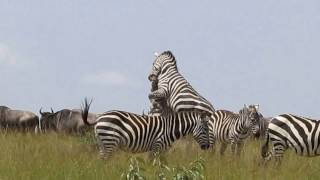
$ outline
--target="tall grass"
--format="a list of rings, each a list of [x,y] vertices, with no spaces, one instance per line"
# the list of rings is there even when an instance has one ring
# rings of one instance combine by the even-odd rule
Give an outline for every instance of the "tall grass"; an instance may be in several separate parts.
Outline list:
[[[60,135],[53,133],[37,135],[8,132],[10,133],[0,133],[0,179],[20,179],[27,180],[42,179],[40,180],[51,179],[119,179],[127,169],[130,157],[133,156],[144,159],[145,163],[141,165],[145,170],[145,175],[147,179],[155,179],[155,174],[159,169],[151,163],[147,153],[134,155],[133,154],[117,151],[112,158],[108,160],[101,160],[98,155],[98,151],[91,136],[79,137],[74,136]],[[272,161],[266,166],[258,165],[261,161],[260,154],[261,141],[247,141],[244,147],[244,150],[240,157],[230,155],[230,148],[222,158],[218,152],[218,147],[216,147],[216,154],[212,151],[202,151],[190,138],[176,142],[173,147],[163,154],[167,161],[168,167],[186,167],[200,156],[204,159],[205,170],[204,175],[206,179],[310,179],[320,179],[320,158],[307,158],[296,156],[293,152],[287,151],[281,166],[276,167]],[[172,172],[168,172],[167,177],[172,177]]]

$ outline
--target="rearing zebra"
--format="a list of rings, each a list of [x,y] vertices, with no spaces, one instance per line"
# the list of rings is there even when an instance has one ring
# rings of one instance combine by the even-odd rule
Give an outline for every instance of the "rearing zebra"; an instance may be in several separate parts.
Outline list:
[[[82,117],[85,123],[89,125],[95,124],[94,130],[100,149],[100,155],[105,158],[110,157],[112,153],[117,149],[120,149],[136,153],[139,152],[146,152],[150,151],[154,154],[163,150],[170,146],[176,140],[189,134],[192,134],[195,139],[199,144],[202,149],[209,149],[209,132],[207,119],[203,117],[203,114],[195,112],[183,112],[165,116],[144,116],[122,111],[109,111],[104,113],[96,119],[95,123],[91,124],[87,123],[87,118],[90,106],[87,100],[85,100],[85,105],[82,111]]]
[[[220,154],[223,155],[227,147],[227,144],[231,143],[231,150],[234,155],[236,147],[237,145],[237,154],[239,155],[242,149],[242,141],[248,137],[251,134],[252,128],[257,122],[259,119],[259,114],[256,106],[250,105],[249,107],[245,106],[244,108],[240,110],[239,114],[224,110],[218,110],[212,115],[212,119],[209,124],[210,134],[210,143],[212,146],[215,144],[215,140],[221,142]]]
[[[155,61],[154,61],[152,70],[148,78],[151,82],[157,81],[158,90],[152,91],[149,95],[149,100],[158,99],[165,100],[168,107],[170,109],[174,112],[191,111],[195,111],[204,112],[210,115],[213,114],[214,110],[212,104],[203,97],[195,90],[192,87],[184,77],[179,73],[174,55],[169,51],[165,51],[156,57]]]
[[[307,118],[290,114],[282,114],[272,119],[269,124],[267,130],[267,138],[265,143],[262,148],[261,153],[262,157],[267,161],[271,159],[272,156],[275,156],[279,164],[285,150],[289,148],[293,148],[298,155],[311,157],[320,155],[320,121]],[[270,140],[272,144],[272,150],[268,153],[268,144]]]

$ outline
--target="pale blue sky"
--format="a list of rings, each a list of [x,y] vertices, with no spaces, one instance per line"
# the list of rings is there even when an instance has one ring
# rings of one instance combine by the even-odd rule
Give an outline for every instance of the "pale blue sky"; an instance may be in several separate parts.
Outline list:
[[[57,1],[17,1],[1,0],[0,5],[0,74],[1,84],[0,103],[14,108],[31,110],[37,112],[40,107],[57,109],[78,107],[85,96],[94,98],[92,109],[97,112],[118,109],[139,113],[148,108],[149,102],[147,96],[151,86],[147,78],[151,68],[155,51],[171,50],[175,55],[181,72],[197,90],[213,104],[216,109],[225,109],[237,111],[246,103],[259,103],[264,116],[274,116],[281,113],[291,113],[320,118],[320,86],[319,82],[320,52],[320,1],[278,0],[259,1],[253,0],[217,1],[171,1],[167,0],[151,1],[97,1],[79,0]]]

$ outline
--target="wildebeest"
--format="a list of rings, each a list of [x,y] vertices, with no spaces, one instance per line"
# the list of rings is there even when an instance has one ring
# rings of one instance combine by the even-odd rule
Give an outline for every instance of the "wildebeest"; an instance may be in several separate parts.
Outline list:
[[[13,129],[25,131],[30,130],[35,130],[36,133],[38,131],[39,123],[39,117],[35,114],[33,112],[21,110],[13,110],[6,106],[0,106],[0,124],[1,128],[4,128]]]
[[[51,109],[51,112],[42,112],[40,108],[41,120],[40,118],[41,129],[44,131],[52,130],[57,132],[74,133],[78,133],[83,134],[85,131],[89,126],[85,125],[82,119],[81,113],[81,109],[63,109],[59,111],[55,112]],[[90,122],[95,120],[98,116],[96,114],[90,113],[88,118]]]

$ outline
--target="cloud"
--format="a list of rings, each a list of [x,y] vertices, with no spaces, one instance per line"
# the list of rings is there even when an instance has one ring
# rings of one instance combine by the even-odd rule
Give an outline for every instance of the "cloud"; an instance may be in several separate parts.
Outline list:
[[[2,43],[0,43],[0,64],[11,65],[16,65],[17,61],[16,60],[16,55],[6,44]]]
[[[89,74],[84,77],[84,81],[87,83],[102,85],[115,86],[123,86],[128,85],[129,81],[130,82],[128,78],[123,74],[118,72],[112,71],[106,71],[104,72],[100,72],[92,74]]]

